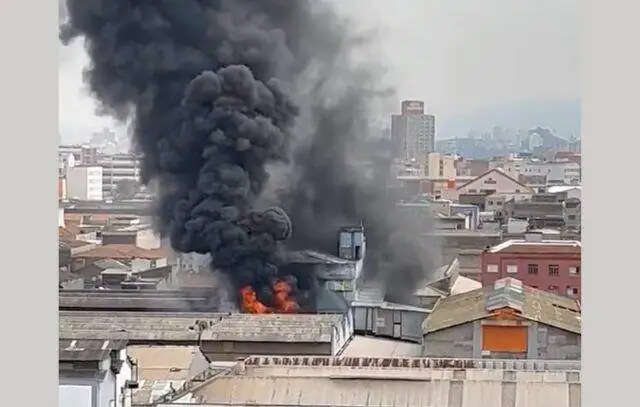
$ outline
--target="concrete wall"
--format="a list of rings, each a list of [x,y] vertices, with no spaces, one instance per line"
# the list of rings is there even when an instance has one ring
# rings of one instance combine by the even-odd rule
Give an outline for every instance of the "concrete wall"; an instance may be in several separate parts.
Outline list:
[[[253,355],[272,355],[276,356],[291,355],[305,355],[332,356],[332,343],[309,343],[261,342],[234,342],[230,341],[218,342],[207,342],[202,343],[201,350],[211,361],[233,361]]]
[[[535,347],[536,357],[542,359],[556,359],[560,360],[567,359],[575,359],[579,360],[581,357],[581,336],[570,332],[564,331],[554,327],[539,324],[535,324],[536,328]]]
[[[423,357],[470,358],[482,358],[482,338],[481,321],[475,321],[466,324],[460,325],[432,333],[423,337]],[[576,334],[543,324],[529,321],[528,336],[528,347],[526,357],[528,359],[559,360],[579,360],[581,356],[581,336]],[[491,353],[492,358],[510,358],[513,356]]]
[[[468,323],[431,333],[423,338],[423,347],[422,356],[427,357],[466,358],[478,357],[474,355],[474,332],[476,328],[474,323]]]
[[[332,337],[331,352],[332,355],[335,355],[341,351],[352,337],[354,333],[354,313],[352,308],[349,308],[348,312],[342,320],[340,325],[334,328]]]

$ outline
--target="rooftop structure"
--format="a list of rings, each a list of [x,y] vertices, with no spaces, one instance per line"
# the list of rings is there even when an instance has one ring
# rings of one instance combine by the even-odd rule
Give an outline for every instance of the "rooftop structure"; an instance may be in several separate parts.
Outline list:
[[[91,338],[98,339],[127,339],[131,344],[144,345],[154,344],[173,345],[199,344],[206,356],[212,360],[233,360],[238,357],[250,355],[258,350],[270,354],[287,354],[294,352],[301,354],[334,355],[340,351],[353,334],[352,319],[348,314],[275,314],[263,315],[232,313],[192,313],[102,312],[60,311],[59,331],[61,337]]]
[[[94,259],[122,259],[126,260],[137,259],[160,259],[169,257],[169,251],[162,249],[144,249],[134,245],[124,244],[111,244],[109,245],[103,245],[87,251],[74,255],[75,258]]]
[[[126,341],[120,340],[101,340],[78,339],[62,336],[59,341],[59,406],[75,405],[105,407],[109,407],[109,400],[120,400],[124,398],[131,388],[136,386],[132,378],[132,364],[130,359],[127,355]]]
[[[495,283],[500,291],[500,297],[492,297],[495,287],[480,289],[442,299],[424,323],[423,328],[425,333],[433,332],[443,329],[490,316],[492,311],[491,300],[501,299],[503,307],[518,307],[523,318],[542,323],[579,334],[581,333],[581,323],[580,306],[576,301],[560,296],[551,294],[516,283],[514,279],[505,279],[500,283]]]
[[[551,240],[543,239],[541,233],[530,232],[526,232],[525,239],[509,240],[490,248],[482,253],[482,264],[481,281],[486,285],[491,285],[494,281],[506,277],[513,277],[522,281],[526,285],[543,290],[576,298],[580,298],[581,288],[581,255],[582,247],[581,242],[570,240]]]
[[[176,394],[175,399],[189,395],[191,399],[207,405],[268,406],[337,406],[344,407],[381,406],[385,407],[406,406],[418,407],[437,406],[525,406],[535,402],[547,406],[569,406],[576,407],[580,405],[580,365],[574,362],[506,361],[484,360],[418,359],[356,357],[352,358],[302,357],[297,356],[279,357],[254,356],[241,361],[233,371],[219,375]]]
[[[497,281],[492,285],[462,294],[441,299],[423,324],[424,338],[424,356],[478,357],[482,356],[527,358],[532,359],[580,359],[581,311],[579,302],[562,296],[552,294],[525,286],[520,281],[510,278],[505,278]]]

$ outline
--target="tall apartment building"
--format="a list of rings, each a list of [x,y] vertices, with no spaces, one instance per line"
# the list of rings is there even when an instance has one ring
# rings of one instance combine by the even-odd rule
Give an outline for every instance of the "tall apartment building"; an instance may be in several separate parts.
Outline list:
[[[430,153],[435,151],[435,117],[429,114],[425,114],[424,107],[424,102],[412,100],[402,102],[400,115],[392,115],[392,124],[391,133],[394,152],[397,158],[406,159],[417,159]]]
[[[136,181],[140,181],[140,158],[133,154],[116,154],[114,155],[105,155],[101,156],[98,163],[102,168],[102,189],[104,197],[113,197],[119,181],[126,179]]]
[[[102,188],[103,181],[102,174],[102,168],[99,166],[87,166],[81,165],[68,168],[66,174],[66,181],[67,195],[69,199],[74,199],[86,201],[102,201],[103,197]]]

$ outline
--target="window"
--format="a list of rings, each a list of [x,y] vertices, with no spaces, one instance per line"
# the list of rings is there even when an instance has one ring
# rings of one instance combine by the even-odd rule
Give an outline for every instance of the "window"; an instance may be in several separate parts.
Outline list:
[[[520,189],[515,189],[515,193],[520,193]]]
[[[516,265],[507,265],[506,268],[507,273],[510,274],[517,274],[518,272],[518,266]]]
[[[559,275],[559,266],[557,265],[552,264],[548,266],[549,274],[549,276],[551,276],[555,277]]]
[[[579,275],[580,273],[580,266],[571,266],[573,267],[569,267],[569,274],[572,275]]]
[[[499,269],[498,265],[494,264],[491,264],[487,265],[487,272],[490,273],[498,273]]]
[[[576,215],[568,215],[568,220],[576,220]]]
[[[573,288],[572,291],[573,291],[573,295],[576,296],[580,293],[579,292],[578,288]]]
[[[494,202],[492,201],[488,201],[488,205],[494,205]]]
[[[528,264],[528,274],[535,275],[537,275],[539,270],[539,268],[538,264]]]

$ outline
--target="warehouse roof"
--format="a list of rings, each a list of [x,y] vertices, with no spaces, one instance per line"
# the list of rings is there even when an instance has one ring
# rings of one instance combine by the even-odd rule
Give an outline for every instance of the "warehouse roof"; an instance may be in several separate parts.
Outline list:
[[[293,342],[315,342],[330,343],[334,327],[338,327],[345,316],[338,314],[295,314],[291,315],[279,314],[260,315],[236,313],[185,313],[111,312],[88,312],[60,311],[59,335],[78,335],[72,337],[93,338],[116,338],[136,340],[179,340],[184,341],[197,340],[198,336],[197,322],[203,323],[206,327],[201,336],[203,341]]]
[[[453,360],[411,359],[344,358],[287,357],[251,357],[244,362],[244,368],[227,375],[217,376],[194,391],[194,396],[207,404],[267,406],[286,405],[309,406],[328,405],[339,406],[473,406],[500,405],[505,386],[515,387],[515,399],[525,401],[529,399],[545,405],[562,406],[579,405],[580,373],[572,368],[580,363],[568,363],[569,368],[551,371],[547,369],[531,370],[517,369],[535,361],[458,360],[455,370]],[[488,363],[498,363],[498,367],[490,368]]]
[[[581,311],[576,300],[524,286],[521,292],[514,290],[505,290],[500,293],[503,301],[510,306],[520,305],[519,311],[523,318],[538,322],[574,333],[581,334]],[[491,299],[491,295],[496,289],[492,286],[440,299],[432,312],[423,323],[423,330],[425,334],[491,316],[491,311],[487,309],[487,299]]]
[[[125,348],[127,342],[123,340],[93,340],[59,339],[59,361],[64,362],[89,361],[101,361],[107,358],[112,350],[121,350]]]

